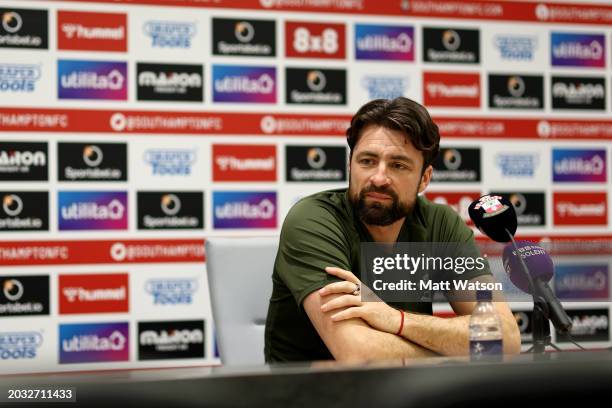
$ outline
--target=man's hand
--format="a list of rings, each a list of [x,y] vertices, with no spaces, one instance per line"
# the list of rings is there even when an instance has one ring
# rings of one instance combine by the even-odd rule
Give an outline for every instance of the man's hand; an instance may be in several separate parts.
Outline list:
[[[352,272],[335,267],[327,267],[325,272],[345,280],[341,282],[332,283],[319,290],[319,294],[323,297],[321,309],[322,312],[329,312],[338,309],[345,309],[330,316],[334,322],[355,318],[361,318],[372,327],[378,330],[394,334],[397,332],[401,324],[402,312],[389,306],[384,302],[379,299],[376,301],[362,302],[360,293],[354,294],[357,287],[362,289],[362,285],[359,280]],[[326,297],[333,294],[343,294],[342,296],[330,298]]]

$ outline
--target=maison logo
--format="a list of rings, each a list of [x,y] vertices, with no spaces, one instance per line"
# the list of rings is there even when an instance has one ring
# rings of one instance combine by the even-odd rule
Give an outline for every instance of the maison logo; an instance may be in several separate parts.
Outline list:
[[[433,163],[433,172],[432,181],[437,182],[477,182],[481,181],[481,153],[479,148],[470,148],[450,147],[448,148],[441,148],[440,153]]]
[[[220,102],[251,103],[276,103],[276,68],[272,67],[254,67],[222,65],[215,65],[213,68],[213,102]]]
[[[553,148],[553,155],[552,165],[553,175],[553,181],[558,182],[606,182],[607,169],[606,162],[606,151],[602,149],[583,150],[579,149],[563,149]]]
[[[318,69],[296,68],[286,68],[286,102],[289,104],[316,104],[345,105],[347,93],[346,88],[346,70],[336,69]]]
[[[144,101],[188,101],[199,102],[203,101],[203,65],[166,64],[159,64],[137,63],[137,99]]]
[[[158,20],[145,21],[143,28],[144,34],[151,39],[151,47],[155,48],[172,49],[187,49],[191,48],[193,39],[197,32],[197,25],[193,22],[167,21]]]
[[[610,340],[609,327],[609,308],[592,309],[587,309],[567,310],[567,313],[571,320],[572,326],[570,333],[573,341],[578,342],[606,342]],[[557,342],[569,342],[568,337],[557,332]]]
[[[95,362],[129,361],[129,323],[125,322],[109,323],[59,324],[59,364],[65,364]]]
[[[203,193],[199,192],[137,192],[138,210],[138,229],[202,229],[204,226],[203,220],[204,212]]]
[[[519,35],[499,34],[494,37],[493,41],[494,45],[497,50],[502,61],[507,61],[528,62],[533,61],[535,57],[535,53],[538,48],[538,39],[536,36],[524,35]]]
[[[58,97],[61,99],[94,99],[127,100],[127,64],[123,62],[60,60],[58,62]]]
[[[594,226],[599,225],[603,226],[607,225],[607,196],[606,192],[555,192],[553,195],[554,219],[554,225],[592,225]]]
[[[150,166],[151,170],[151,175],[156,176],[187,176],[191,175],[193,166],[197,160],[197,153],[195,149],[147,149],[144,154],[144,162]]]
[[[535,170],[539,165],[540,159],[539,154],[526,152],[506,152],[504,153],[498,153],[495,157],[495,162],[500,171],[503,178],[531,178],[535,177]]]
[[[48,192],[0,191],[1,206],[0,211],[0,231],[48,231],[49,227],[49,208]]]
[[[2,141],[0,144],[0,181],[44,181],[48,180],[48,144],[41,142],[14,142]]]
[[[285,150],[286,164],[286,180],[297,182],[339,182],[346,181],[347,177],[347,151],[345,146],[306,146],[288,145]]]
[[[203,358],[205,354],[205,329],[203,320],[190,320],[188,321],[176,321],[142,322],[138,322],[138,334],[139,338],[138,351],[138,360],[144,360],[175,359],[186,358]]]
[[[597,78],[591,77],[570,77],[552,76],[551,81],[552,103],[553,109],[572,109],[595,110],[606,110],[606,82],[604,77]]]
[[[254,181],[276,181],[276,145],[229,145],[213,144],[212,148],[213,162],[213,181],[220,181],[224,182],[231,181],[241,182]]]
[[[41,76],[41,64],[0,64],[0,95],[4,93],[33,93],[36,89],[36,85]]]
[[[315,58],[344,59],[346,56],[345,24],[296,22],[287,21],[285,24],[285,44],[286,56],[296,58]]]
[[[58,177],[60,181],[127,181],[127,144],[123,143],[99,143],[95,144],[81,143],[68,143],[60,142],[58,145]]]
[[[0,8],[0,48],[48,49],[48,10]]]
[[[118,191],[106,191],[102,192],[84,191],[60,191],[58,194],[58,210],[59,230],[126,230],[128,218],[127,203],[127,193]]]
[[[604,68],[606,64],[606,54],[605,35],[596,34],[563,33],[551,32],[551,64],[554,66],[564,66],[593,67]]]
[[[355,24],[355,58],[359,60],[381,60],[404,61],[414,61],[414,28],[410,26],[370,25],[368,24]]]
[[[276,56],[276,24],[274,20],[248,20],[217,18],[213,18],[213,55],[235,55],[250,56],[271,57]]]
[[[226,191],[222,192],[213,192],[213,223],[215,229],[232,229],[273,228],[277,228],[277,197],[276,192],[244,191]]]
[[[124,13],[112,13],[67,11],[59,10],[57,16],[57,27],[58,49],[63,50],[102,51],[123,52],[127,51],[127,15]]]
[[[38,358],[38,349],[43,345],[43,333],[40,331],[24,331],[22,332],[0,332],[0,361],[7,360],[28,360]]]
[[[59,275],[59,314],[113,313],[125,313],[129,312],[129,293],[128,274],[111,274]]]
[[[19,276],[0,276],[0,317],[11,316],[49,315],[49,275],[37,275],[35,276],[21,275]]]
[[[498,75],[492,74],[488,76],[489,86],[489,108],[519,109],[543,109],[544,105],[544,84],[542,76],[520,75]]]
[[[159,305],[163,306],[168,305],[189,305],[193,304],[195,294],[197,293],[199,287],[197,279],[189,278],[168,278],[164,279],[150,279],[145,282],[145,290],[153,299],[153,305]]]
[[[470,74],[462,74],[431,72],[423,72],[424,102],[426,106],[457,107],[480,107],[480,76],[478,73]]]
[[[447,28],[433,28],[425,27],[423,30],[423,61],[435,63],[454,63],[477,64],[480,62],[480,34],[478,30],[474,30]]]
[[[369,99],[393,99],[398,97],[405,96],[409,85],[409,77],[382,75],[367,75],[362,77],[361,84],[364,89],[367,90]]]

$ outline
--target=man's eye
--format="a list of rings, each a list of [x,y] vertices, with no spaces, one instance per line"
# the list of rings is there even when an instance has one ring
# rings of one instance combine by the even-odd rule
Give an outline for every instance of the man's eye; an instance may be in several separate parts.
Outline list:
[[[363,165],[369,165],[373,164],[373,160],[372,159],[364,158],[359,160],[359,163]]]
[[[396,162],[398,163],[392,163],[392,168],[400,170],[404,170],[408,169],[408,166],[402,163]]]

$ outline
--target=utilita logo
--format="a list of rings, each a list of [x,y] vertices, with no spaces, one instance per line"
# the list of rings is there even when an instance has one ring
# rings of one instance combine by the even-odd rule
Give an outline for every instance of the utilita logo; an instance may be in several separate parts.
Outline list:
[[[404,61],[414,61],[414,28],[410,26],[395,26],[377,25],[355,24],[355,58],[359,60],[381,60]]]
[[[193,303],[195,294],[198,290],[199,285],[197,279],[185,278],[177,278],[169,279],[150,279],[145,282],[145,291],[153,297],[153,305],[158,305],[162,306],[171,305],[190,305]]]
[[[437,204],[442,204],[450,207],[461,216],[462,219],[469,225],[473,224],[469,216],[468,209],[471,203],[479,198],[482,194],[478,191],[470,192],[447,192],[427,191],[426,194],[427,199]]]
[[[34,192],[0,191],[1,204],[0,213],[0,231],[48,231],[49,227],[48,204],[48,192]]]
[[[11,316],[49,315],[49,276],[45,275],[37,276],[0,276],[0,317]]]
[[[38,356],[38,349],[43,345],[43,336],[41,331],[26,331],[24,332],[0,332],[0,361],[5,360],[16,360],[33,359]]]
[[[258,228],[277,228],[277,197],[276,192],[259,192],[237,191],[235,192],[213,192],[213,220],[214,228],[219,229],[236,229],[243,228],[247,229]]]
[[[553,109],[572,109],[595,110],[606,110],[606,84],[605,78],[581,77],[565,77],[553,76],[551,80],[552,103]]]
[[[543,109],[544,105],[544,84],[543,77],[539,76],[515,75],[488,75],[489,87],[489,108],[519,109]]]
[[[73,11],[65,11],[59,10],[57,16],[57,26],[58,50],[102,51],[123,52],[127,51],[127,15],[122,13],[81,12]]]
[[[423,29],[423,61],[435,63],[454,63],[477,64],[480,62],[480,35],[478,30],[470,30],[446,28],[426,28]]]
[[[41,64],[0,64],[0,95],[4,93],[31,93],[35,91],[36,84],[41,76]]]
[[[315,58],[344,59],[346,55],[345,24],[293,22],[289,21],[285,23],[285,48],[287,57],[300,58]]]
[[[22,9],[16,9],[0,8],[0,48],[48,49],[48,14],[47,10]]]
[[[118,322],[115,323],[60,324],[59,328],[59,364],[65,364],[95,362],[129,361],[129,324],[126,322]]]
[[[44,181],[48,180],[48,166],[47,162],[48,152],[48,147],[47,143],[31,142],[0,142],[0,181]]]
[[[605,40],[605,36],[601,35],[566,33],[557,33],[553,32],[551,35],[551,64],[554,66],[566,66],[593,67],[604,68],[606,63]]]
[[[535,52],[538,47],[538,38],[534,36],[522,35],[496,35],[493,40],[494,44],[498,51],[500,59],[504,61],[530,62],[534,60]]]
[[[334,69],[316,69],[286,68],[286,102],[289,104],[313,104],[346,105],[346,70]]]
[[[476,73],[474,74],[463,74],[423,72],[424,94],[424,103],[428,106],[453,107],[480,107],[480,75]]]
[[[61,99],[97,99],[120,100],[127,100],[127,64],[122,62],[85,61],[65,60],[58,60],[58,97]]]
[[[253,181],[276,181],[276,145],[225,145],[213,144],[212,148],[213,158],[213,181],[234,181],[238,182]]]
[[[213,102],[220,102],[249,103],[276,103],[276,68],[272,67],[254,67],[219,65],[213,66]]]
[[[554,284],[555,292],[560,299],[567,300],[596,300],[609,301],[609,268],[607,264],[584,265],[581,264],[569,265],[560,264],[555,266]]]
[[[125,313],[129,312],[129,293],[128,274],[90,274],[86,275],[59,275],[59,308],[60,314],[112,313]]]
[[[346,147],[342,146],[286,146],[285,156],[286,158],[286,180],[298,182],[340,182],[346,180],[347,157]]]
[[[143,29],[144,33],[151,39],[151,47],[156,48],[183,49],[189,49],[192,45],[192,40],[197,32],[197,27],[196,23],[190,22],[168,21],[158,21],[153,20],[145,22]]]
[[[151,174],[154,176],[188,176],[192,174],[192,168],[197,159],[197,154],[196,150],[184,149],[150,149],[145,151],[144,156],[144,160],[151,168]]]
[[[166,64],[159,64],[137,63],[137,76],[138,80],[137,99],[145,101],[188,101],[199,102],[203,101],[203,65]]]
[[[590,150],[560,149],[553,149],[553,159],[552,163],[553,177],[553,181],[558,182],[606,182],[607,169],[606,162],[606,151],[602,149]]]
[[[213,18],[213,55],[237,55],[248,56],[271,57],[276,56],[276,24],[274,20],[246,20],[217,18]]]
[[[603,226],[607,225],[607,196],[606,192],[594,192],[590,193],[574,192],[556,192],[553,194],[554,208],[554,225],[571,225],[575,226],[580,225],[599,225]]]
[[[200,192],[137,192],[138,210],[138,229],[199,229],[203,228],[203,194]]]
[[[127,145],[124,143],[100,143],[96,144],[76,143],[64,143],[60,142],[58,145],[58,162],[59,166],[58,175],[60,181],[127,181]]]
[[[205,333],[203,320],[190,320],[192,321],[138,322],[139,348],[139,360],[175,359],[182,358],[204,358]]]
[[[58,208],[59,230],[126,230],[128,218],[127,215],[127,192],[115,192],[111,191],[105,192],[59,191]]]

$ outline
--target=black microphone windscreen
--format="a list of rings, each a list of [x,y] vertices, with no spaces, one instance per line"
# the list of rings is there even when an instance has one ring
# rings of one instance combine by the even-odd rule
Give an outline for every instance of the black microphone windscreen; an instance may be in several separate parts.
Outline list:
[[[508,235],[508,231],[513,237],[517,228],[517,219],[516,212],[512,203],[507,199],[499,195],[485,195],[471,203],[468,209],[469,216],[479,230],[493,240],[499,242],[509,242],[512,238]]]

